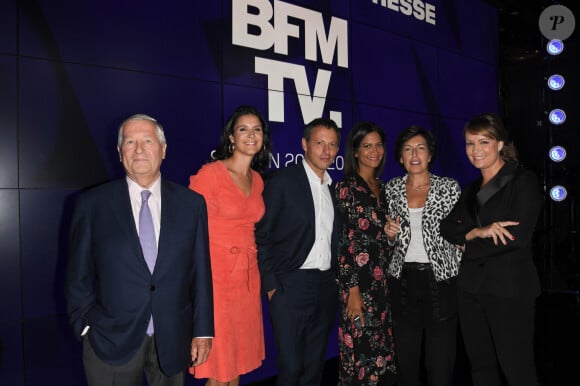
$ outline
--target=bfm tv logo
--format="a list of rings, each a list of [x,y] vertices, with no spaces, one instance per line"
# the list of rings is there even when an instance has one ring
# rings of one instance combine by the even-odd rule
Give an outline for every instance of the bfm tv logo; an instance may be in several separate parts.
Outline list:
[[[275,54],[288,55],[288,38],[301,38],[299,26],[290,22],[289,17],[304,21],[304,58],[309,61],[318,62],[319,51],[323,63],[331,65],[336,57],[336,63],[339,67],[348,68],[348,28],[346,20],[335,17],[331,18],[330,25],[327,34],[321,13],[278,0],[274,0],[273,5],[267,0],[232,0],[232,44],[264,51],[274,48]],[[305,66],[256,56],[254,64],[254,72],[268,76],[268,120],[275,122],[284,122],[284,79],[291,79],[295,86],[304,123],[322,116],[332,72],[328,70],[318,69],[312,94],[311,95]],[[342,112],[330,111],[330,116],[340,128],[342,124]],[[250,26],[253,32],[258,29],[259,33],[250,33]],[[249,13],[249,6],[254,9]]]
[[[348,68],[348,24],[346,20],[332,16],[328,30],[325,27],[322,13],[278,0],[274,0],[273,4],[266,0],[232,0],[232,44],[263,51],[273,48],[276,54],[288,55],[288,38],[301,38],[300,26],[291,22],[291,18],[303,21],[304,58],[308,61],[318,62],[318,52],[324,64]],[[310,87],[305,66],[257,56],[254,62],[254,73],[266,75],[268,80],[268,119],[273,122],[284,122],[284,79],[293,80],[296,91],[304,123],[322,116],[324,109],[332,71],[319,68],[316,75],[314,89]],[[370,0],[374,3],[390,10],[435,25],[435,6],[418,0],[379,0]],[[330,110],[329,116],[342,128],[342,112]]]

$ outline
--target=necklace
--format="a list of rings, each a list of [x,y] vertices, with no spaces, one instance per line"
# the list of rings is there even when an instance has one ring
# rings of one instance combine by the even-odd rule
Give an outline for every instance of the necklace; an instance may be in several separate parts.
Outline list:
[[[427,186],[429,185],[429,181],[426,182],[415,187],[412,187],[410,183],[407,183],[407,185],[412,191],[417,192],[421,190],[423,186]]]

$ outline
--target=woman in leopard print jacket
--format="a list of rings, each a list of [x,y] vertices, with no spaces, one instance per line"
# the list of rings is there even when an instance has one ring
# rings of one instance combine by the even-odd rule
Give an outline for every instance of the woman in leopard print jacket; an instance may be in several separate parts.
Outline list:
[[[439,223],[453,208],[460,195],[459,184],[451,178],[435,176],[428,171],[435,154],[436,144],[433,134],[418,126],[410,126],[402,131],[397,138],[395,153],[397,160],[406,172],[405,176],[394,178],[387,183],[385,201],[388,206],[389,217],[385,229],[392,247],[392,259],[389,266],[389,281],[393,318],[393,329],[396,355],[398,359],[398,386],[421,385],[420,369],[423,335],[425,340],[425,364],[430,386],[452,386],[456,351],[457,315],[456,280],[462,251],[439,236]]]

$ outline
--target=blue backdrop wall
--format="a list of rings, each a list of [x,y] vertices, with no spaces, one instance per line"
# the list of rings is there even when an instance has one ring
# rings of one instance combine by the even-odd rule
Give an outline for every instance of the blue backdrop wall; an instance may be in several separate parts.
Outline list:
[[[63,290],[68,223],[72,201],[79,190],[123,174],[115,149],[117,127],[124,118],[135,113],[149,113],[165,125],[169,153],[161,169],[164,177],[186,185],[189,175],[196,172],[216,146],[224,120],[238,104],[252,104],[262,111],[272,126],[274,152],[271,164],[273,169],[300,161],[300,138],[304,123],[317,116],[332,117],[341,125],[345,137],[352,124],[362,120],[373,120],[387,130],[388,163],[383,177],[389,178],[401,173],[392,155],[394,139],[401,129],[415,123],[435,131],[440,144],[434,172],[466,182],[477,175],[465,159],[461,130],[466,120],[480,111],[497,111],[497,17],[495,8],[479,0],[312,0],[294,1],[240,0],[208,1],[176,0],[9,0],[0,4],[0,385],[15,385],[84,384],[79,346],[67,323]],[[263,367],[242,378],[243,384],[274,374],[275,351],[267,317],[267,359]],[[344,164],[341,151],[331,173],[336,180],[341,177]],[[329,345],[328,356],[336,355],[335,336]]]

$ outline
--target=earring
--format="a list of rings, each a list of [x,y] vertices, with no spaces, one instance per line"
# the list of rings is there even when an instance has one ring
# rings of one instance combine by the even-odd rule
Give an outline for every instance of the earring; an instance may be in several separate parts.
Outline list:
[[[230,153],[233,154],[235,148],[235,144],[234,143],[230,143],[229,147],[228,148]]]

